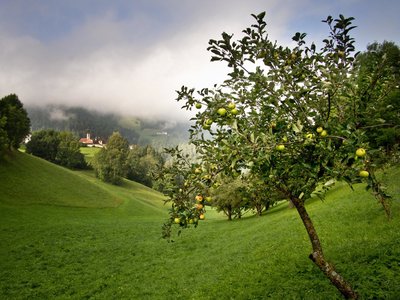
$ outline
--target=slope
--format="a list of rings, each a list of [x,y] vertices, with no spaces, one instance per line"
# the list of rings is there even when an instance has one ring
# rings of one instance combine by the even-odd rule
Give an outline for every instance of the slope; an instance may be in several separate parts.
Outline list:
[[[0,201],[5,203],[21,205],[38,204],[42,204],[64,206],[87,207],[116,207],[122,203],[122,199],[116,197],[103,188],[95,184],[84,178],[76,176],[75,172],[69,170],[53,164],[39,158],[19,152],[16,152],[9,155],[6,160],[0,163]]]
[[[114,208],[90,208],[48,205],[14,205],[12,201],[0,203],[0,299],[226,299],[342,299],[338,293],[309,259],[310,248],[308,238],[296,212],[283,202],[274,207],[262,217],[251,216],[229,222],[224,217],[209,208],[205,219],[197,229],[185,230],[172,244],[160,239],[162,222],[168,217],[160,194],[128,180],[122,187],[116,187],[99,182],[88,172],[71,172],[79,177],[122,200],[122,204]],[[398,184],[400,168],[393,168],[382,174],[393,197],[393,219],[388,222],[381,208],[362,185],[355,185],[355,192],[340,184],[331,190],[324,201],[313,199],[306,204],[322,240],[326,254],[335,264],[337,268],[354,286],[362,299],[400,299],[400,247],[400,192]]]

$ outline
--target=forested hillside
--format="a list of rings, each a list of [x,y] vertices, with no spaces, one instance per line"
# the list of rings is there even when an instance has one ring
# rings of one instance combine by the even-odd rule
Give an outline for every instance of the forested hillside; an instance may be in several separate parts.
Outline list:
[[[26,108],[31,121],[32,131],[44,129],[66,130],[72,132],[81,137],[85,137],[87,132],[91,133],[92,137],[97,137],[102,139],[106,139],[115,131],[119,132],[132,144],[136,144],[145,145],[149,144],[157,148],[176,145],[183,142],[187,141],[189,124],[176,122],[175,120],[147,120],[129,116],[124,116],[111,113],[105,113],[89,110],[82,107],[42,106],[31,106]]]

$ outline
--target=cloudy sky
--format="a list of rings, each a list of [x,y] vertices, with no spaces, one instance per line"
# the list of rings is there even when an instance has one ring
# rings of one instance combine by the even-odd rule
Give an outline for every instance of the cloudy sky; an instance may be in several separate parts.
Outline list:
[[[209,63],[210,55],[206,50],[209,38],[219,38],[222,32],[235,33],[239,38],[241,30],[252,24],[253,20],[250,14],[266,11],[269,36],[283,45],[290,45],[293,34],[298,31],[308,33],[309,41],[319,41],[326,37],[328,27],[320,21],[330,15],[335,17],[341,14],[356,17],[354,24],[358,26],[353,32],[358,50],[365,50],[367,43],[388,40],[400,45],[400,1],[391,0],[240,0],[49,0],[0,0],[0,97],[15,92],[25,105],[46,104],[82,105],[89,108],[154,118],[165,117],[180,119],[187,117],[176,102],[176,90],[185,85],[198,88],[209,87],[223,80],[226,69],[222,63]]]

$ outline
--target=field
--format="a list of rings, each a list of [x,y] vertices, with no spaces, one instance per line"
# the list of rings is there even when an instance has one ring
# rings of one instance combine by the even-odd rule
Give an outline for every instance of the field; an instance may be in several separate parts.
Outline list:
[[[70,171],[23,153],[18,153],[0,166],[0,299],[267,299],[341,299],[340,295],[308,258],[310,248],[307,235],[295,210],[289,209],[287,203],[282,202],[260,218],[248,214],[242,220],[226,221],[223,216],[209,209],[199,228],[186,230],[170,244],[161,238],[161,225],[167,217],[168,206],[163,205],[163,195],[136,183],[127,181],[120,188],[97,181],[91,172]],[[331,190],[324,201],[311,198],[307,206],[321,237],[326,255],[352,284],[363,299],[400,299],[400,190],[398,183],[400,168],[392,168],[381,175],[395,197],[392,202],[393,218],[389,221],[373,197],[367,193],[362,185],[356,185],[354,193],[349,187],[339,184]]]
[[[100,151],[101,149],[102,148],[92,147],[81,147],[80,149],[81,153],[83,153],[85,157],[86,162],[89,164],[91,163],[96,153]]]

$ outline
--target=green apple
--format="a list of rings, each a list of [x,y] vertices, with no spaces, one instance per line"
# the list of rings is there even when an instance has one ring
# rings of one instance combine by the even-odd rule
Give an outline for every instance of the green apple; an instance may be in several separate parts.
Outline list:
[[[198,174],[202,173],[202,172],[201,168],[196,168],[194,172],[196,173],[194,174]]]
[[[323,131],[323,127],[319,127],[316,129],[317,133],[321,133]]]
[[[308,133],[307,135],[306,133],[306,138],[310,140],[313,139],[314,135],[312,133]]]
[[[233,110],[232,108],[230,112],[234,115],[237,115],[239,111],[235,108],[233,108]]]
[[[366,150],[363,148],[358,148],[356,151],[356,156],[360,157],[364,157],[366,154]]]
[[[321,137],[326,137],[328,134],[326,130],[322,130],[322,132],[320,134]]]
[[[227,112],[225,108],[219,108],[217,111],[217,113],[221,116],[225,116]]]
[[[276,149],[279,151],[283,151],[285,149],[285,145],[281,144],[280,144],[276,146]]]
[[[213,121],[212,119],[208,119],[205,121],[206,125],[210,125],[208,126],[212,125]]]
[[[236,106],[234,102],[231,102],[228,104],[228,108],[231,109],[231,110],[236,108]]]
[[[363,178],[369,177],[369,172],[365,170],[361,170],[359,173],[360,178],[361,177],[365,177]]]
[[[195,106],[197,109],[201,109],[202,105],[202,104],[197,102],[195,105]]]
[[[180,218],[176,217],[175,219],[174,217],[174,223],[179,224],[180,222]]]
[[[206,198],[205,196],[205,200],[208,202],[211,202],[212,201],[212,197],[211,196],[207,196]]]

